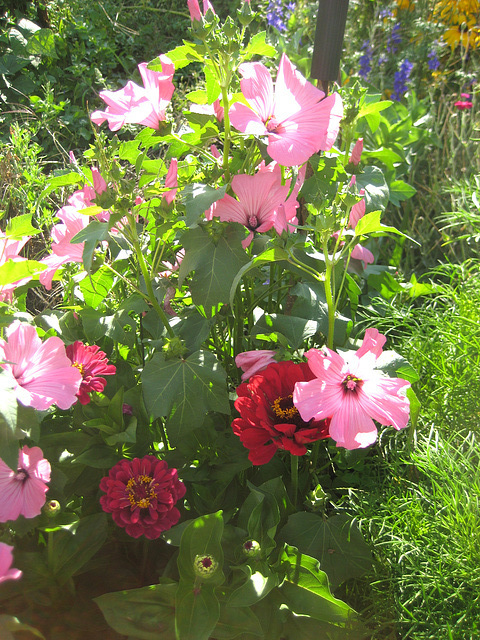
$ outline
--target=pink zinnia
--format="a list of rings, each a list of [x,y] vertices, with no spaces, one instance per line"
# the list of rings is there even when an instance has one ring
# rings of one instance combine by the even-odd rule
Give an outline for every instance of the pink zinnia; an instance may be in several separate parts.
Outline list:
[[[109,475],[101,480],[99,488],[107,494],[100,498],[100,503],[104,511],[111,514],[114,521],[117,525],[125,529],[127,534],[135,538],[145,535],[147,539],[155,539],[178,522],[180,518],[180,513],[175,505],[185,494],[186,490],[184,485],[178,478],[177,470],[168,468],[167,463],[158,459],[152,455],[146,455],[142,459],[136,458],[132,460],[121,460],[109,471]]]
[[[242,381],[244,382],[257,373],[267,367],[270,363],[275,362],[275,351],[271,350],[252,350],[240,353],[235,358],[235,363],[237,367],[242,369],[244,372],[241,377]]]
[[[269,137],[267,150],[272,159],[285,166],[299,165],[305,163],[312,155],[320,150],[327,150],[332,147],[338,134],[340,121],[343,115],[342,100],[337,92],[326,97],[324,93],[309,82],[296,70],[284,53],[279,64],[275,88],[269,70],[259,62],[241,64],[239,70],[242,76],[241,89],[250,106],[240,103],[235,103],[230,110],[230,118],[233,126],[244,133]]]
[[[106,380],[100,376],[109,375],[114,375],[116,372],[116,367],[108,363],[105,352],[104,354],[97,345],[86,346],[80,340],[66,347],[66,354],[74,367],[80,371],[82,379],[77,396],[81,404],[85,405],[90,403],[90,392],[103,392],[106,385]]]
[[[22,571],[17,569],[11,568],[13,561],[13,548],[14,547],[0,541],[0,584],[8,580],[17,579],[21,577]]]
[[[309,366],[316,378],[308,382],[298,382],[293,393],[293,401],[304,420],[331,418],[329,430],[330,435],[337,445],[349,449],[364,448],[374,443],[377,437],[377,431],[373,419],[383,425],[391,425],[398,430],[406,427],[409,417],[409,401],[405,393],[411,384],[404,379],[388,377],[375,367],[386,338],[375,329],[368,329],[359,350],[340,354],[325,347],[323,350],[312,349],[306,353]]]
[[[280,171],[277,165],[278,171],[265,168],[252,175],[241,174],[234,177],[231,184],[233,192],[238,196],[238,200],[228,194],[213,204],[207,215],[208,220],[217,215],[222,221],[237,222],[245,226],[250,232],[246,239],[242,242],[244,248],[250,244],[253,238],[254,232],[265,232],[273,228],[280,234],[284,231],[293,231],[297,220],[295,215],[298,205],[295,192],[286,200],[290,187],[290,179],[282,186]]]
[[[49,482],[51,470],[49,462],[43,456],[42,450],[38,447],[29,448],[26,444],[19,452],[18,467],[16,471],[12,470],[4,461],[0,459],[0,522],[15,520],[21,515],[28,519],[39,515],[46,500],[47,485],[45,483]]]
[[[49,337],[43,343],[33,326],[15,320],[6,331],[7,341],[0,339],[0,365],[12,380],[16,391],[17,398],[23,405],[32,407],[38,410],[45,410],[54,404],[63,409],[69,409],[76,401],[76,395],[80,386],[81,378],[80,372],[72,366],[66,354],[64,343],[57,337]]]
[[[124,88],[117,91],[101,91],[99,95],[107,105],[106,111],[96,111],[91,114],[91,120],[100,126],[107,119],[110,130],[117,131],[126,123],[142,124],[153,129],[158,129],[160,121],[166,120],[165,110],[170,101],[174,91],[172,80],[175,70],[174,65],[167,56],[161,54],[162,72],[149,70],[146,63],[141,63],[138,67],[143,81],[144,87],[139,86],[130,80]]]

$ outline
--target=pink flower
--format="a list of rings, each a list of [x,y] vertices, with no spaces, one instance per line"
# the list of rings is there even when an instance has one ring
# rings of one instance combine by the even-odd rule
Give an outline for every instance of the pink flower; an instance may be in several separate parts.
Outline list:
[[[155,539],[178,522],[180,518],[180,513],[174,504],[185,495],[186,490],[184,485],[178,478],[177,470],[168,468],[167,463],[158,459],[152,455],[146,455],[142,459],[122,460],[110,469],[108,477],[101,478],[100,489],[107,493],[99,499],[104,512],[111,513],[114,521],[118,526],[125,528],[127,534],[135,538],[145,535],[147,539]]]
[[[153,129],[158,129],[159,123],[166,119],[165,110],[171,99],[174,89],[172,81],[175,70],[174,65],[167,56],[161,54],[162,72],[148,70],[147,63],[140,63],[138,67],[144,84],[143,88],[131,81],[127,82],[125,87],[117,91],[101,91],[99,95],[107,105],[107,109],[103,111],[96,111],[91,114],[91,120],[100,126],[107,119],[110,130],[117,131],[126,123],[142,124]]]
[[[4,265],[9,259],[18,262],[25,261],[27,258],[20,257],[19,253],[30,238],[30,236],[25,236],[20,239],[22,240],[14,240],[8,237],[0,229],[0,266]],[[24,284],[30,280],[30,278],[24,278],[24,279],[5,285],[0,285],[0,301],[4,301],[11,302],[13,293],[16,288]]]
[[[90,404],[90,398],[89,393],[94,392],[103,392],[106,385],[106,380],[100,376],[109,375],[114,375],[116,372],[116,367],[108,363],[105,352],[104,354],[97,345],[86,346],[81,341],[78,341],[66,347],[66,354],[74,368],[78,369],[81,374],[82,379],[77,396],[82,405]]]
[[[290,62],[287,56],[283,53],[277,75],[275,90],[269,71],[263,64],[257,62],[241,64],[239,69],[242,76],[241,89],[250,106],[235,102],[230,111],[230,118],[233,126],[244,133],[269,137],[267,150],[272,159],[285,166],[300,165],[307,161],[312,155],[320,150],[329,150],[333,145],[338,133],[340,121],[343,115],[343,106],[339,94],[335,93],[327,97],[303,77]]]
[[[43,456],[42,450],[38,447],[29,448],[26,444],[19,452],[18,466],[17,471],[10,469],[4,461],[0,459],[0,522],[6,522],[10,520],[16,520],[21,514],[26,518],[32,518],[39,515],[46,500],[47,485],[45,483],[49,482],[51,470],[49,462]]]
[[[349,226],[354,230],[358,222],[365,214],[366,209],[366,205],[365,198],[362,198],[361,200],[353,205],[350,212],[349,221]],[[365,190],[361,190],[360,195],[363,195],[364,191]]]
[[[198,0],[187,0],[187,4],[192,22],[195,21],[201,21],[202,17]],[[205,15],[209,9],[215,14],[213,6],[209,0],[203,0],[203,15]]]
[[[273,227],[280,234],[284,231],[293,231],[297,220],[295,215],[298,205],[295,192],[286,200],[290,186],[290,180],[286,181],[285,186],[281,184],[280,170],[277,165],[276,169],[267,167],[252,176],[243,174],[237,175],[232,179],[232,189],[238,197],[238,200],[227,194],[221,199],[214,203],[207,214],[208,220],[217,215],[222,221],[237,222],[244,225],[250,232],[248,236],[242,243],[244,248],[250,244],[253,238],[254,232],[265,232]]]
[[[5,581],[15,579],[19,579],[23,572],[17,569],[12,569],[11,566],[13,562],[13,548],[14,547],[0,541],[0,584]]]
[[[196,113],[208,115],[214,115],[220,123],[224,118],[224,110],[219,99],[217,99],[211,104],[200,105],[198,104],[193,104],[189,107],[191,112]]]
[[[454,103],[454,106],[458,108],[460,110],[467,110],[472,109],[473,105],[474,104],[470,101],[458,101]]]
[[[357,165],[359,164],[361,159],[361,155],[363,151],[363,138],[359,138],[356,142],[352,150],[349,160],[349,162],[356,166]]]
[[[175,157],[170,161],[170,165],[165,179],[165,186],[171,190],[164,192],[163,197],[169,205],[171,204],[176,196],[178,184],[178,161]]]
[[[253,350],[240,353],[235,357],[235,363],[237,367],[242,369],[244,372],[241,377],[242,381],[244,382],[257,373],[267,367],[270,363],[275,362],[275,351],[271,350]]]
[[[57,337],[51,337],[42,342],[33,326],[15,321],[6,329],[7,341],[0,339],[0,365],[12,379],[16,392],[17,398],[23,405],[33,407],[38,410],[45,410],[54,404],[63,409],[69,409],[76,401],[76,395],[80,387],[81,375],[77,368],[72,367],[71,363],[66,354],[63,342]]]
[[[74,206],[68,205],[58,211],[57,215],[60,219],[61,223],[55,225],[52,230],[51,235],[53,243],[51,247],[52,253],[40,261],[48,267],[40,273],[39,280],[47,289],[51,289],[53,277],[60,266],[68,262],[83,263],[83,257],[84,243],[71,244],[71,240],[89,224],[90,219],[88,215],[82,215]]]
[[[325,347],[323,350],[312,349],[305,353],[311,370],[317,378],[308,382],[298,382],[293,393],[293,401],[303,420],[331,418],[329,430],[330,435],[337,445],[349,449],[364,448],[374,443],[377,437],[377,431],[373,419],[384,425],[391,425],[398,430],[406,427],[409,417],[409,401],[405,394],[410,384],[404,379],[387,377],[382,371],[375,369],[377,359],[381,354],[386,338],[375,329],[368,329],[359,350],[340,354]]]
[[[359,244],[356,244],[351,253],[351,258],[361,261],[363,263],[363,267],[365,270],[368,264],[373,264],[375,260],[373,253],[368,249]]]

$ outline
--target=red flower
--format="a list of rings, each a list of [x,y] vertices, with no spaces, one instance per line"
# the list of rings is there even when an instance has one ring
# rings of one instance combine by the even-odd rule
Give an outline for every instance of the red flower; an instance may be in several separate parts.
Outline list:
[[[472,101],[467,100],[463,100],[465,101],[458,101],[454,103],[454,106],[458,108],[456,109],[463,110],[467,110],[472,109],[473,105]]]
[[[262,371],[252,376],[248,382],[240,385],[237,389],[238,397],[234,405],[242,417],[234,419],[232,426],[234,433],[239,436],[244,446],[249,449],[249,460],[256,465],[264,464],[270,461],[277,449],[284,449],[297,456],[305,454],[307,450],[305,445],[329,436],[328,429],[330,420],[311,420],[307,422],[302,419],[292,400],[294,387],[296,382],[313,380],[313,375],[307,363],[278,362],[270,364]]]
[[[114,375],[116,372],[116,367],[108,363],[105,352],[100,351],[99,347],[95,345],[87,346],[80,341],[76,341],[73,345],[66,346],[66,353],[74,367],[78,368],[82,376],[82,380],[77,396],[81,404],[85,405],[90,402],[89,392],[103,392],[106,385],[106,380],[99,375]]]
[[[125,529],[127,534],[135,538],[145,535],[147,539],[155,539],[178,522],[180,513],[174,504],[185,495],[186,490],[184,485],[178,478],[176,469],[169,469],[166,462],[158,459],[153,454],[131,460],[122,460],[110,469],[108,477],[101,478],[100,489],[107,493],[99,499],[104,512],[111,513],[114,521],[117,525]]]

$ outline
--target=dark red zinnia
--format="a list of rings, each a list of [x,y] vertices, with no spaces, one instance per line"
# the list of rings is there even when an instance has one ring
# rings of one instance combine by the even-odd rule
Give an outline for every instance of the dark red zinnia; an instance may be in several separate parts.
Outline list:
[[[74,344],[66,346],[66,354],[71,361],[74,367],[78,368],[82,375],[82,381],[77,396],[81,404],[85,405],[90,402],[89,392],[103,392],[106,385],[106,380],[100,376],[116,374],[116,366],[109,364],[105,353],[96,345],[88,346],[77,340]]]
[[[181,514],[175,506],[176,502],[184,496],[186,491],[184,484],[178,479],[177,470],[168,468],[167,463],[150,454],[141,458],[136,458],[132,460],[122,460],[110,469],[108,477],[101,478],[100,489],[107,493],[99,499],[104,512],[111,513],[114,521],[117,525],[125,529],[127,534],[135,538],[145,535],[147,539],[155,539],[178,522]]]
[[[249,449],[249,460],[256,465],[264,464],[270,461],[277,449],[284,449],[295,455],[304,455],[307,450],[305,445],[329,436],[328,430],[329,420],[304,422],[293,403],[293,391],[296,382],[313,380],[314,376],[307,363],[293,363],[288,361],[270,364],[262,371],[252,376],[248,382],[240,385],[237,389],[238,398],[235,402],[235,407],[241,416],[232,422],[232,427],[235,434],[239,436],[244,446]]]

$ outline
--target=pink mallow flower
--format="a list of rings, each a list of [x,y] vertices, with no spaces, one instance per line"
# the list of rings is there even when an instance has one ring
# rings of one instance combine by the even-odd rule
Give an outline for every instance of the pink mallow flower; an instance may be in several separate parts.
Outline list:
[[[363,138],[359,138],[356,142],[352,150],[349,160],[349,162],[356,166],[357,165],[359,164],[361,159],[361,155],[363,151]]]
[[[169,189],[169,191],[164,192],[163,197],[168,204],[171,204],[176,196],[178,184],[178,161],[175,157],[170,161],[170,165],[165,179],[165,187]]]
[[[165,110],[171,99],[174,89],[172,80],[175,70],[175,66],[167,56],[161,54],[162,72],[149,70],[146,63],[139,64],[138,68],[142,77],[144,88],[129,80],[124,88],[117,91],[101,91],[99,95],[107,105],[106,111],[96,111],[91,114],[91,120],[100,126],[107,119],[110,130],[117,131],[126,123],[134,123],[143,125],[157,130],[160,122],[166,119]]]
[[[237,367],[242,369],[244,373],[242,374],[241,378],[244,383],[246,381],[252,376],[266,368],[271,363],[276,362],[275,357],[275,351],[271,350],[252,350],[240,353],[235,358],[235,363]]]
[[[249,104],[235,103],[230,110],[230,118],[233,126],[244,133],[269,137],[267,150],[272,159],[285,166],[299,165],[305,163],[312,155],[320,150],[327,150],[332,147],[338,134],[340,121],[343,115],[342,100],[337,92],[326,97],[324,93],[304,78],[291,63],[284,53],[281,58],[276,80],[275,89],[268,69],[258,62],[240,64],[239,70],[243,78],[240,83],[242,92]]]
[[[377,429],[372,419],[383,425],[390,425],[399,430],[407,426],[409,418],[409,401],[405,394],[410,385],[409,381],[399,378],[390,378],[380,370],[375,368],[386,338],[375,329],[367,329],[361,348],[340,354],[326,347],[322,350],[310,349],[306,354],[309,366],[317,378],[308,382],[297,382],[293,394],[293,401],[304,421],[331,418],[329,433],[338,446],[348,449],[364,448],[374,443],[377,437]]]
[[[19,255],[19,253],[30,238],[30,236],[24,236],[19,240],[15,240],[8,237],[0,229],[0,266],[4,265],[8,260],[12,260],[15,262],[21,262],[27,260]],[[30,278],[24,278],[24,279],[5,285],[0,285],[0,301],[11,302],[13,293],[16,288],[29,281]]]
[[[219,99],[217,99],[211,104],[194,104],[190,105],[190,112],[207,115],[214,115],[219,122],[222,122],[224,118],[224,109]]]
[[[459,101],[456,101],[454,104],[455,107],[460,110],[467,110],[472,109],[473,105],[473,103],[469,100],[463,100]]]
[[[15,472],[0,458],[0,522],[15,521],[21,514],[26,518],[32,518],[39,515],[46,500],[47,484],[50,480],[51,467],[48,461],[43,456],[42,450],[38,447],[29,448],[26,444],[19,452],[18,467]]]
[[[237,222],[245,226],[250,232],[246,239],[242,242],[244,248],[250,244],[253,238],[254,232],[265,232],[274,227],[278,235],[285,231],[291,232],[295,230],[296,218],[296,211],[298,204],[295,198],[301,185],[296,185],[290,197],[286,200],[290,187],[290,180],[286,180],[285,184],[281,185],[281,174],[277,164],[273,169],[269,166],[258,171],[254,176],[243,174],[237,175],[232,179],[231,188],[238,197],[238,200],[227,194],[221,199],[214,203],[207,214],[207,220],[217,215],[222,221],[231,222]]]
[[[116,367],[108,362],[106,355],[97,345],[88,346],[79,341],[74,342],[76,343],[66,346],[66,354],[74,368],[78,369],[81,374],[82,379],[77,396],[82,405],[90,404],[90,392],[103,392],[106,385],[106,380],[100,376],[109,375],[114,375],[116,372]]]
[[[42,342],[34,327],[25,323],[14,321],[6,331],[7,341],[0,339],[0,365],[11,379],[15,389],[17,398],[23,405],[32,407],[38,410],[45,410],[55,403],[60,409],[69,409],[76,401],[76,395],[79,389],[82,378],[80,371],[72,366],[70,361],[66,354],[64,343],[57,337],[50,337]]]
[[[195,21],[201,21],[202,15],[199,4],[198,0],[187,0],[187,4],[192,22]],[[213,6],[209,0],[203,0],[203,15],[205,15],[209,9],[215,14]]]
[[[12,580],[19,579],[22,575],[22,571],[17,569],[11,568],[13,561],[13,548],[14,547],[0,541],[0,584],[8,580]]]

